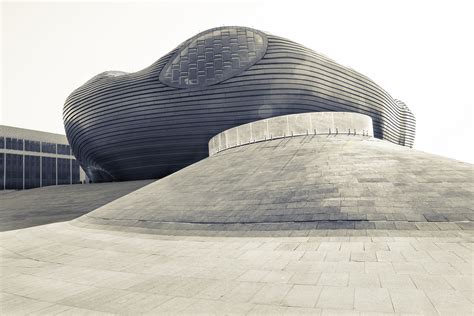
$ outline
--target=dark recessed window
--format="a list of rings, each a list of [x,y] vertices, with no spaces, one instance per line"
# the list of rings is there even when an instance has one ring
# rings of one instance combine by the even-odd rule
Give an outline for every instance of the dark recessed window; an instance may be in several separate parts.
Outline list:
[[[57,165],[58,175],[58,184],[70,184],[71,182],[71,171],[70,167],[71,161],[70,159],[66,159],[58,158],[57,161],[58,167]]]
[[[72,167],[71,174],[72,178],[71,180],[72,184],[76,184],[80,183],[80,166],[77,160],[73,158],[72,163]]]
[[[5,189],[23,189],[23,156],[21,155],[10,154],[6,154],[6,162],[5,166],[6,178]]]
[[[0,190],[4,190],[4,181],[5,163],[5,156],[4,154],[0,154]]]
[[[46,157],[42,157],[42,186],[56,185],[56,158]]]
[[[24,150],[27,151],[36,152],[40,152],[40,143],[39,141],[25,140],[24,143]]]
[[[24,157],[25,161],[24,163],[25,171],[24,169],[25,180],[24,178],[25,185],[25,189],[33,188],[41,186],[40,185],[40,157],[38,156],[33,156],[25,155]],[[25,145],[26,147],[26,143],[25,141]]]
[[[70,155],[70,146],[68,145],[58,144],[57,146],[58,154],[66,155]]]
[[[56,154],[56,145],[57,144],[53,143],[42,142],[42,152],[45,153],[52,153]]]
[[[23,140],[21,139],[11,138],[7,137],[6,140],[6,149],[17,150],[23,150]]]

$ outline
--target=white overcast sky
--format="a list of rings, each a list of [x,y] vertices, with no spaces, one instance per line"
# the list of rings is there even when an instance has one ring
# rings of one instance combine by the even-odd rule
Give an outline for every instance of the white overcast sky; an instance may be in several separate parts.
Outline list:
[[[277,1],[174,1],[149,2],[66,2],[1,2],[1,124],[59,133],[64,133],[62,118],[63,103],[70,92],[98,73],[108,70],[137,71],[149,65],[188,38],[203,30],[221,25],[237,25],[253,27],[296,41],[368,76],[396,98],[403,100],[415,114],[417,121],[416,149],[474,163],[473,145],[474,67],[474,1],[427,1],[415,0],[380,1],[336,1],[299,1],[295,0]]]

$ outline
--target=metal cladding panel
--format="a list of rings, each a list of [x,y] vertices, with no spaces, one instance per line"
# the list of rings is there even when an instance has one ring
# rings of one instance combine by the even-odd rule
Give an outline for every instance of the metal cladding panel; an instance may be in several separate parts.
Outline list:
[[[67,137],[74,153],[90,178],[94,181],[131,180],[163,177],[208,156],[208,142],[214,136],[227,129],[258,120],[282,115],[309,112],[354,112],[369,115],[373,119],[374,136],[397,144],[412,147],[415,133],[414,117],[405,105],[395,101],[390,95],[368,78],[313,51],[289,40],[244,27],[220,27],[203,32],[188,40],[147,68],[134,73],[105,72],[93,78],[77,89],[66,100],[64,108],[64,120]]]

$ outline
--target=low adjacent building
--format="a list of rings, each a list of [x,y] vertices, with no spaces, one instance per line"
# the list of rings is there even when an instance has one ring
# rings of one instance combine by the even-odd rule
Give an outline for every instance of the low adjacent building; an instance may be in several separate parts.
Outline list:
[[[73,155],[65,135],[0,125],[0,190],[19,190],[53,185],[76,184],[86,182],[86,175]]]

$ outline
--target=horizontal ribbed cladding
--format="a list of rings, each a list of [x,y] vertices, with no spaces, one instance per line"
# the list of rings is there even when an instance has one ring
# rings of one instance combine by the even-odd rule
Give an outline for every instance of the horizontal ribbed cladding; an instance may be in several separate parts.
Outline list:
[[[251,66],[232,65],[232,77],[216,84],[207,84],[201,78],[199,86],[192,87],[193,74],[188,64],[183,66],[183,76],[176,79],[187,88],[170,87],[159,80],[162,70],[187,47],[180,46],[144,70],[130,74],[108,73],[97,76],[72,93],[67,100],[64,109],[64,117],[66,132],[74,153],[94,181],[125,180],[163,177],[203,158],[208,154],[207,144],[210,138],[227,129],[254,121],[275,116],[308,112],[335,111],[354,112],[368,115],[373,119],[374,136],[398,144],[411,146],[414,136],[414,125],[406,124],[401,121],[411,122],[409,110],[401,106],[386,92],[366,77],[300,45],[285,39],[267,34],[262,37],[265,41],[265,52],[261,58],[253,57]],[[203,45],[202,57],[206,65],[211,65],[217,59],[221,37],[206,36]],[[247,41],[245,45],[235,45],[240,40],[245,40],[241,29],[234,38],[229,41],[230,46],[234,42],[235,49],[251,46],[252,41]],[[225,70],[215,66],[212,75],[225,75]],[[215,46],[206,46],[206,40]]]
[[[399,144],[405,146],[412,148],[414,144],[414,142],[416,131],[416,121],[415,117],[408,107],[403,101],[395,99],[396,103],[398,104],[401,109],[401,114],[400,125],[402,130],[400,134],[400,139]]]

